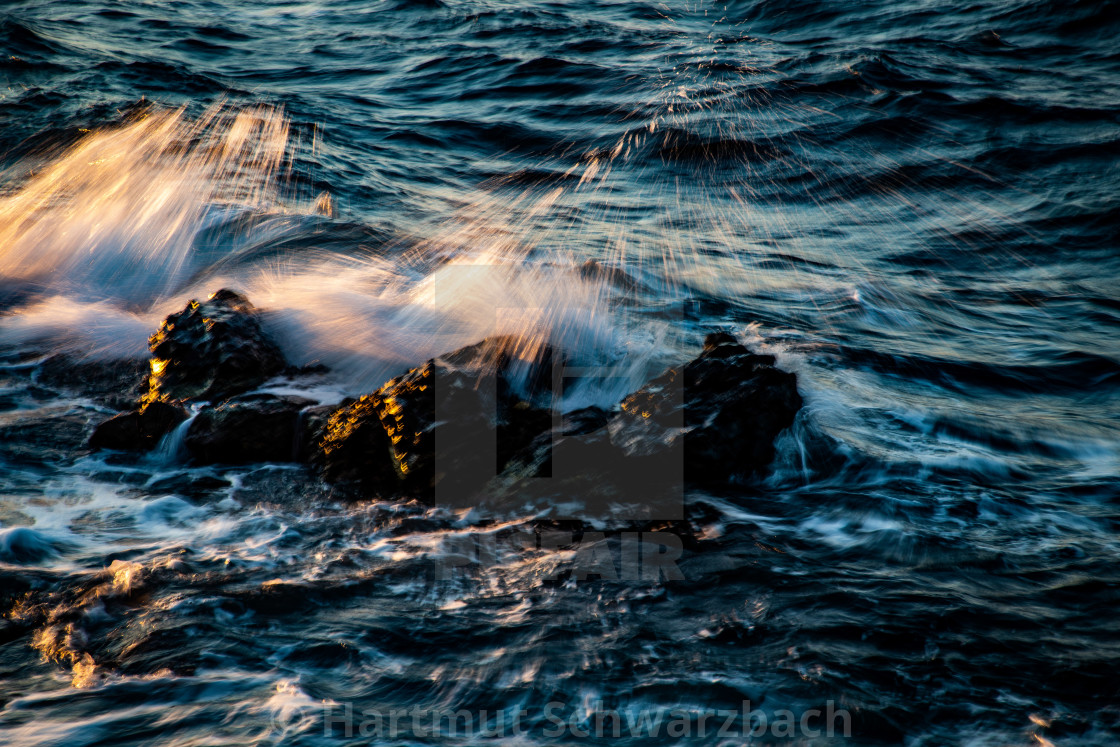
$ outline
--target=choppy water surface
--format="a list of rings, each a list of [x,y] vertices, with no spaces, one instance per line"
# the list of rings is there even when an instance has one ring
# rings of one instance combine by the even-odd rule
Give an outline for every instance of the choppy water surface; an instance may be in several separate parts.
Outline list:
[[[938,745],[1110,745],[1120,738],[1120,348],[1118,15],[1108,2],[599,2],[152,3],[7,3],[1,25],[0,370],[0,559],[7,616],[0,653],[0,742],[24,745],[474,743],[481,733],[441,739],[413,730],[390,739],[346,731],[364,713],[525,710],[524,743],[587,742],[574,727],[549,736],[548,712],[578,726],[599,710],[711,713],[727,709],[848,709],[851,738],[766,733],[758,742]],[[807,405],[782,441],[772,476],[724,495],[688,494],[701,536],[681,556],[682,581],[572,579],[570,551],[513,550],[441,580],[437,562],[532,525],[549,510],[493,520],[385,503],[342,505],[297,466],[191,470],[169,448],[137,464],[65,449],[107,411],[44,376],[41,360],[60,351],[107,361],[140,355],[161,317],[226,284],[246,291],[292,362],[328,365],[316,395],[326,402],[367,391],[419,361],[497,331],[534,330],[590,365],[625,366],[625,379],[577,395],[608,404],[663,367],[694,355],[704,331],[726,329],[796,373]],[[686,735],[604,737],[603,742],[725,742],[695,729]],[[59,449],[19,445],[46,418]]]

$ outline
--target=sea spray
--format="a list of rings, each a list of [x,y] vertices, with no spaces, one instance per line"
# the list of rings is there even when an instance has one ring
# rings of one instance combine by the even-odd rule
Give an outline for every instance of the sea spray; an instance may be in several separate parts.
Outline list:
[[[217,105],[195,120],[183,110],[144,109],[118,126],[99,129],[83,137],[0,202],[0,274],[92,300],[110,299],[141,309],[182,289],[184,283],[214,258],[196,251],[195,239],[202,230],[228,219],[232,212],[273,208],[278,196],[275,177],[285,156],[289,123],[281,111],[266,107],[239,109]]]
[[[513,335],[529,347],[547,343],[562,349],[573,366],[610,367],[610,371],[578,380],[567,391],[573,402],[612,404],[686,347],[685,335],[673,329],[672,313],[636,316],[625,308],[636,281],[613,265],[590,273],[571,250],[546,247],[560,210],[562,190],[525,189],[513,194],[478,193],[427,236],[397,237],[361,251],[329,249],[335,227],[322,214],[322,200],[284,200],[291,150],[288,120],[282,111],[263,106],[241,107],[218,103],[195,119],[182,110],[147,109],[118,125],[86,134],[0,202],[0,274],[37,286],[36,301],[20,307],[0,324],[0,342],[47,347],[105,358],[141,357],[148,337],[167,314],[226,285],[244,292],[263,312],[263,322],[295,365],[324,364],[347,393],[359,395],[429,358],[494,335]]]

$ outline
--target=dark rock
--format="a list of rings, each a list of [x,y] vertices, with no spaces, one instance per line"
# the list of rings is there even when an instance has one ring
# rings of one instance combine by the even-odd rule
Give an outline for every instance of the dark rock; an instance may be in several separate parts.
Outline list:
[[[496,409],[496,397],[487,404],[485,388],[476,378],[454,369],[438,358],[389,381],[375,393],[362,398],[331,416],[322,445],[325,457],[324,474],[328,480],[357,479],[369,488],[406,489],[429,497],[436,484],[436,412],[440,410],[443,440],[439,459],[462,464],[472,475],[488,468],[492,475],[496,458],[481,453],[487,444],[485,437],[473,442],[476,447],[470,460],[462,460],[461,433],[484,433]]]
[[[436,358],[386,383],[377,391],[331,414],[313,460],[321,466],[325,478],[332,481],[359,481],[367,492],[407,490],[430,500],[437,485],[451,494],[465,495],[483,485],[501,469],[510,456],[551,425],[551,414],[530,402],[552,398],[552,352],[547,346],[523,347],[515,338],[495,337]],[[438,460],[436,451],[437,431],[439,443]]]
[[[76,358],[64,355],[55,355],[42,362],[36,371],[35,380],[40,386],[89,398],[98,403],[119,410],[130,410],[142,396],[148,364],[144,359],[131,359],[106,361]]]
[[[575,436],[589,434],[599,430],[608,424],[612,414],[598,406],[591,406],[562,414],[559,426],[559,436]]]
[[[708,333],[705,337],[703,344],[703,350],[708,351],[721,346],[735,346],[739,344],[737,338],[725,331],[718,331],[716,332]]]
[[[512,457],[501,475],[487,486],[485,495],[487,508],[502,510],[523,506],[549,506],[554,518],[579,520],[602,519],[629,521],[647,521],[651,519],[680,519],[683,514],[683,496],[682,461],[674,454],[663,450],[647,454],[628,453],[612,441],[609,414],[599,408],[588,408],[563,415],[559,428],[541,434]]]
[[[187,411],[181,406],[165,402],[155,401],[143,405],[140,409],[120,414],[101,423],[97,426],[89,440],[89,446],[94,449],[111,449],[123,451],[148,451],[155,447],[164,436],[172,431],[176,426],[187,418]]]
[[[503,474],[488,485],[485,493],[489,507],[549,506],[554,518],[679,522],[686,517],[684,491],[685,484],[723,485],[765,469],[773,459],[773,439],[792,422],[801,402],[793,375],[774,369],[772,356],[754,355],[726,333],[708,335],[702,355],[680,369],[670,369],[622,401],[620,413],[610,414],[596,407],[564,414],[558,428],[540,434],[511,458]]]
[[[500,407],[500,418],[496,430],[497,450],[494,464],[495,474],[503,470],[513,456],[531,442],[540,434],[549,435],[554,425],[554,416],[550,411],[534,407],[524,400]]]
[[[489,383],[488,377],[494,377],[497,398],[502,404],[511,406],[523,400],[546,408],[551,407],[553,394],[557,383],[555,378],[560,362],[551,346],[536,341],[507,336],[494,336],[444,355],[436,360],[451,370],[478,378],[476,384]]]
[[[619,453],[614,453],[606,427],[611,417],[610,413],[598,407],[592,406],[562,414],[550,424],[552,429],[539,431],[533,439],[509,456],[502,464],[507,476],[516,475],[523,477],[552,477],[553,449],[558,446],[563,456],[571,456],[573,463],[583,462],[587,467],[587,473],[603,474],[603,470],[595,470],[591,465],[604,460],[614,462],[623,456]]]
[[[148,400],[178,401],[188,399],[220,400],[252,389],[285,369],[286,363],[281,352],[262,330],[253,307],[245,297],[224,288],[202,303],[192,300],[184,310],[167,317],[148,342],[152,355]]]
[[[711,359],[719,359],[728,358],[743,359],[739,362],[755,365],[766,365],[773,366],[777,360],[772,355],[762,355],[750,353],[746,348],[739,344],[736,338],[728,333],[722,331],[706,334],[703,346],[702,356]],[[743,358],[744,354],[750,358]]]
[[[149,473],[138,470],[116,470],[109,469],[96,472],[91,475],[92,479],[102,482],[136,486],[146,484],[151,476]]]
[[[763,471],[774,458],[773,441],[781,431],[791,425],[802,402],[796,386],[796,375],[773,368],[774,357],[753,354],[724,332],[707,336],[702,354],[681,369],[670,369],[621,402],[622,412],[610,422],[611,441],[629,456],[652,456],[678,453],[683,460],[686,481],[701,484],[720,484]]]
[[[325,405],[309,407],[300,412],[296,429],[296,461],[303,462],[311,462],[318,450],[318,444],[325,434],[331,415],[342,408],[351,404],[356,400],[348,398],[336,405]]]
[[[302,366],[289,365],[285,370],[283,374],[294,377],[312,376],[329,373],[330,369],[325,364],[319,363],[312,363]]]
[[[387,383],[376,392],[327,414],[321,410],[309,425],[320,434],[311,455],[328,481],[359,483],[365,493],[412,494],[430,499],[439,487],[441,504],[485,496],[493,504],[544,499],[597,504],[589,512],[596,514],[622,506],[639,506],[633,519],[681,519],[684,482],[707,485],[726,484],[764,470],[774,458],[773,438],[792,423],[801,402],[793,375],[774,368],[774,357],[751,353],[727,333],[709,334],[701,355],[680,369],[670,369],[624,400],[617,414],[590,407],[560,416],[538,405],[551,397],[554,385],[552,353],[542,350],[528,360],[510,353],[512,343],[504,337],[488,340],[432,360]]]
[[[261,462],[294,461],[298,454],[297,432],[300,411],[313,404],[313,400],[292,396],[253,395],[233,399],[218,405],[203,408],[191,423],[184,439],[184,444],[192,459],[201,464],[219,463],[238,464]]]
[[[395,486],[398,480],[393,464],[390,440],[381,421],[379,411],[386,406],[379,393],[364,396],[352,403],[341,407],[329,415],[322,429],[322,436],[309,460],[321,468],[324,478],[331,482],[359,482],[365,490],[374,491],[383,486]]]

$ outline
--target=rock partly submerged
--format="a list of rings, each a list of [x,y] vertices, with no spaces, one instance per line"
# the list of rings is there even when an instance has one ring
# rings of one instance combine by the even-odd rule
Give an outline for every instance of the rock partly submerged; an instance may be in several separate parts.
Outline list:
[[[296,396],[257,394],[238,397],[214,406],[207,406],[198,413],[188,428],[184,441],[185,449],[197,464],[246,464],[258,462],[273,462],[296,461],[300,451],[300,412],[317,403],[313,400]]]
[[[559,414],[548,409],[553,391],[553,353],[546,347],[521,362],[534,386],[518,391],[510,382],[510,359],[493,358],[492,351],[510,347],[510,340],[497,337],[430,361],[330,415],[314,457],[329,482],[358,482],[366,493],[391,494],[404,491],[430,499],[438,488],[454,503],[504,495],[504,500],[548,496],[621,503],[669,501],[687,484],[712,487],[734,483],[764,472],[774,457],[774,438],[792,423],[802,403],[794,374],[776,369],[774,357],[754,354],[726,333],[708,335],[701,355],[680,368],[671,368],[623,400],[614,412],[595,407]]]
[[[95,429],[89,440],[90,447],[96,449],[110,449],[126,451],[146,451],[155,448],[163,437],[189,416],[186,409],[179,405],[158,401],[145,403],[138,409],[119,414],[99,424]]]
[[[168,316],[149,340],[151,355],[148,400],[176,401],[193,400],[219,401],[251,390],[285,369],[286,363],[282,353],[261,328],[255,308],[247,299],[232,290],[221,289],[202,303],[192,300],[183,311]]]
[[[689,484],[710,487],[732,484],[763,473],[774,458],[774,438],[791,425],[802,403],[794,374],[776,368],[773,356],[754,354],[726,332],[707,335],[702,353],[683,366],[670,368],[608,410],[596,407],[561,413],[553,410],[564,364],[548,344],[511,337],[493,337],[430,360],[389,381],[374,392],[336,406],[319,406],[311,399],[271,394],[245,394],[287,368],[279,349],[267,338],[248,299],[223,289],[202,303],[193,301],[182,311],[167,318],[150,341],[152,356],[147,392],[138,406],[99,425],[89,443],[94,448],[147,450],[188,417],[185,402],[205,402],[186,430],[184,449],[197,464],[248,464],[260,462],[310,462],[327,482],[346,487],[346,495],[392,498],[414,497],[431,503],[437,493],[468,503],[492,495],[584,498],[595,495],[607,502],[650,501]]]
[[[627,456],[648,456],[681,451],[686,481],[710,486],[762,473],[774,459],[774,439],[791,424],[802,404],[794,374],[775,368],[773,356],[753,354],[727,333],[713,333],[705,338],[703,353],[683,367],[669,369],[623,400],[620,414],[609,423],[611,439]]]
[[[286,368],[286,362],[280,350],[265,334],[252,304],[243,296],[229,289],[221,289],[202,302],[192,299],[182,311],[169,315],[149,341],[151,356],[145,381],[131,388],[138,393],[139,400],[132,409],[100,424],[90,439],[90,447],[132,451],[145,451],[154,448],[165,435],[189,416],[184,403],[192,400],[218,402],[254,389]],[[205,436],[207,424],[217,417],[230,422],[232,431],[247,436],[253,429],[240,428],[250,417],[242,417],[242,408],[233,407],[218,414],[206,413],[201,423],[192,424],[192,432],[199,434],[195,451],[203,459],[212,461],[215,452]],[[255,444],[231,448],[230,455],[234,461],[255,461],[258,454],[274,454],[279,447],[264,448],[258,442],[265,436],[258,436]],[[270,427],[278,417],[273,408],[259,408],[259,420]],[[228,448],[238,439],[213,437],[208,440]]]
[[[681,367],[670,368],[621,401],[617,411],[589,408],[564,414],[558,429],[540,435],[512,458],[504,473],[488,485],[488,495],[498,503],[575,501],[581,515],[623,515],[637,519],[680,519],[684,513],[683,491],[687,485],[718,489],[764,473],[774,457],[774,438],[791,425],[801,405],[795,375],[774,368],[774,357],[753,354],[725,332],[708,335],[700,356]]]
[[[427,362],[329,415],[312,458],[329,481],[354,481],[375,493],[405,492],[429,499],[439,484],[448,489],[453,481],[463,491],[483,485],[518,448],[552,425],[552,413],[533,402],[551,399],[552,351],[548,346],[533,344],[509,337],[492,337]],[[436,459],[437,439],[439,443],[439,463]]]

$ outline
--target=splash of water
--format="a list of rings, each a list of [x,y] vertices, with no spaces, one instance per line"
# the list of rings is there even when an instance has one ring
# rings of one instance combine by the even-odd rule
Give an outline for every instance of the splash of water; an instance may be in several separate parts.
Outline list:
[[[625,373],[599,392],[608,404],[642,382],[653,366],[669,326],[627,324],[618,312],[619,286],[608,273],[581,272],[575,251],[552,248],[563,212],[556,204],[564,189],[496,195],[480,190],[427,236],[398,238],[380,247],[324,250],[318,244],[321,229],[330,230],[334,201],[282,202],[282,177],[289,150],[289,122],[281,111],[264,107],[241,109],[219,104],[193,120],[183,110],[149,111],[115,127],[93,132],[65,151],[0,202],[0,276],[38,290],[34,300],[0,320],[0,342],[47,343],[53,349],[110,357],[143,356],[147,336],[162,317],[192,297],[204,297],[223,285],[240,289],[265,311],[265,324],[294,364],[325,363],[346,392],[360,395],[423,360],[494,335],[510,335],[526,355],[547,342],[561,348],[573,362],[583,365],[627,359]],[[294,241],[299,251],[283,248]]]
[[[199,249],[197,239],[205,229],[245,211],[271,207],[278,198],[274,177],[283,163],[290,124],[281,111],[266,107],[235,110],[218,104],[193,121],[182,108],[170,111],[147,110],[118,126],[92,132],[65,151],[0,203],[0,275],[80,298],[118,301],[141,309],[173,293],[216,257]]]

